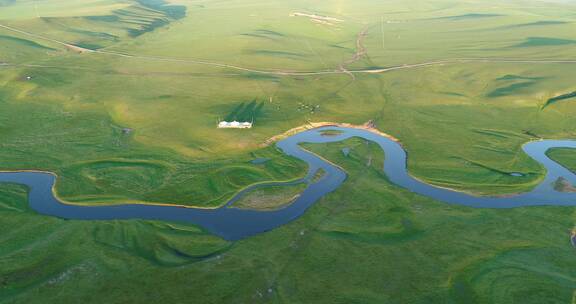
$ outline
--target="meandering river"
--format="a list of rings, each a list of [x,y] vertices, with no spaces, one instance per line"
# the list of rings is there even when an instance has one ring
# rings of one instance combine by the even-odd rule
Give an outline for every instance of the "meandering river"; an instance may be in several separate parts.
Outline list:
[[[561,177],[576,185],[576,175],[545,155],[550,148],[576,148],[576,141],[568,140],[546,140],[530,142],[523,146],[523,151],[547,169],[546,178],[530,192],[504,197],[482,197],[430,185],[414,178],[407,171],[407,154],[399,143],[391,139],[369,131],[360,129],[328,126],[305,131],[291,136],[278,142],[276,146],[286,154],[305,161],[309,167],[307,175],[302,181],[311,181],[316,172],[320,169],[324,170],[324,176],[318,180],[310,183],[300,196],[291,204],[281,209],[270,211],[262,211],[239,209],[233,207],[233,203],[246,193],[264,185],[254,186],[243,191],[230,200],[225,206],[217,209],[208,209],[138,204],[133,204],[106,206],[83,206],[63,203],[56,198],[52,190],[56,179],[55,175],[43,172],[12,172],[0,173],[0,182],[8,182],[26,185],[30,188],[29,201],[31,208],[42,214],[68,219],[88,220],[143,219],[188,222],[198,225],[215,234],[229,240],[237,240],[270,230],[288,223],[301,216],[311,206],[325,195],[337,189],[346,180],[347,174],[338,167],[300,147],[300,143],[325,143],[342,141],[352,137],[358,137],[378,144],[385,153],[384,172],[391,182],[415,193],[448,203],[478,208],[510,208],[526,206],[545,205],[570,206],[576,205],[576,193],[565,193],[554,190],[553,183]],[[324,136],[322,132],[338,130],[339,134]],[[285,185],[294,183],[270,183],[267,185]]]

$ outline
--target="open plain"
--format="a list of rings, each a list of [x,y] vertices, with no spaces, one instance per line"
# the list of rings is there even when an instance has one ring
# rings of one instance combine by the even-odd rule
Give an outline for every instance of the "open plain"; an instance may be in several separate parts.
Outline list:
[[[85,205],[158,204],[215,209],[248,187],[263,183],[296,181],[307,175],[306,163],[282,153],[274,144],[288,130],[325,121],[365,125],[398,139],[408,154],[408,170],[418,181],[476,195],[506,196],[529,191],[545,179],[545,169],[521,150],[527,142],[544,139],[576,139],[576,2],[569,0],[510,0],[506,1],[404,0],[169,0],[0,0],[0,171],[37,170],[56,173],[55,196],[68,203]],[[576,219],[576,208],[554,206],[507,209],[480,209],[445,204],[396,186],[381,170],[386,156],[373,142],[353,138],[340,142],[302,146],[347,172],[346,181],[291,223],[240,241],[227,241],[193,224],[136,219],[97,221],[68,220],[39,214],[28,206],[28,188],[13,183],[0,183],[0,303],[536,303],[574,303],[576,296],[576,255],[571,238]],[[269,211],[291,203],[304,186],[259,189],[239,200],[237,208]],[[571,149],[551,149],[547,156],[576,172],[576,153]],[[221,120],[253,122],[251,129],[217,129]]]

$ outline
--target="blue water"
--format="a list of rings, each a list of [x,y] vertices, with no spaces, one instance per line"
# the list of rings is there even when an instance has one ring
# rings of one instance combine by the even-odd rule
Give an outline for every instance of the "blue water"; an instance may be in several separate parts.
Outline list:
[[[29,201],[31,208],[42,214],[69,219],[92,220],[125,219],[147,219],[186,222],[196,224],[213,233],[229,240],[237,240],[270,230],[288,223],[299,217],[312,205],[325,195],[337,189],[346,180],[346,172],[298,146],[302,143],[322,143],[337,142],[353,137],[360,137],[378,144],[385,152],[384,172],[392,183],[411,191],[446,203],[481,208],[511,208],[525,206],[546,205],[569,206],[576,205],[576,193],[566,193],[555,191],[552,183],[561,177],[576,185],[576,175],[547,157],[545,153],[548,149],[557,147],[576,148],[576,141],[566,140],[546,140],[527,143],[523,147],[524,152],[545,167],[547,171],[545,179],[535,188],[529,192],[507,197],[482,197],[433,186],[418,180],[409,175],[406,168],[407,154],[397,142],[387,138],[364,130],[336,127],[323,127],[296,134],[277,143],[277,147],[286,154],[305,161],[309,166],[307,176],[301,180],[284,183],[269,183],[248,188],[235,196],[223,207],[216,209],[205,209],[170,206],[159,206],[139,204],[132,204],[109,206],[83,206],[64,204],[54,197],[52,190],[56,177],[50,173],[26,172],[0,173],[0,182],[9,182],[27,185],[30,189]],[[232,204],[248,192],[260,187],[297,184],[310,181],[319,168],[326,172],[321,179],[309,185],[291,205],[274,211],[258,211],[232,208]],[[321,131],[335,130],[343,132],[333,136],[322,136]]]

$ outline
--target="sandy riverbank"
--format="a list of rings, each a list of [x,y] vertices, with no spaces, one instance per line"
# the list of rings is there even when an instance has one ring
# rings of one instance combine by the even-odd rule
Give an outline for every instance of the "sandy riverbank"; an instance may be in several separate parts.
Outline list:
[[[263,143],[262,146],[268,146],[276,142],[293,135],[304,131],[318,128],[323,127],[330,126],[350,128],[359,129],[365,130],[370,132],[390,139],[399,143],[401,142],[393,136],[386,133],[382,132],[375,127],[370,120],[362,125],[357,125],[348,123],[326,122],[310,122],[304,125],[296,127],[278,135],[276,135],[270,138]]]

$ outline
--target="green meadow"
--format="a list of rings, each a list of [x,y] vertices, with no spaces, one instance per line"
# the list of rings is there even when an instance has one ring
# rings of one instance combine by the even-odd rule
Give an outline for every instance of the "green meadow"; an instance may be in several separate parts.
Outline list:
[[[372,120],[378,129],[399,139],[409,154],[408,168],[414,176],[431,184],[482,195],[505,195],[529,190],[543,179],[545,170],[523,153],[522,144],[537,139],[576,139],[576,68],[576,3],[569,1],[342,0],[103,0],[0,0],[0,170],[38,169],[55,172],[59,177],[55,190],[61,200],[81,204],[161,203],[213,208],[221,206],[237,192],[255,183],[296,180],[306,173],[305,164],[284,155],[272,145],[263,145],[269,138],[310,122],[332,121],[359,124]],[[0,303],[132,303],[161,302],[246,303],[574,303],[576,268],[570,234],[576,219],[573,207],[535,207],[506,210],[474,209],[449,205],[410,193],[391,184],[381,171],[385,155],[373,145],[354,138],[342,143],[304,146],[347,170],[348,180],[291,224],[239,242],[227,242],[189,224],[146,221],[70,221],[39,215],[28,208],[24,186],[0,184]],[[248,194],[236,207],[268,210],[289,203],[303,186],[267,188]],[[576,155],[570,149],[556,149],[549,156],[576,171]],[[216,129],[218,120],[254,121],[254,128],[247,130]],[[363,72],[399,66],[396,70],[379,73]],[[432,65],[410,68],[405,65],[440,61]]]

